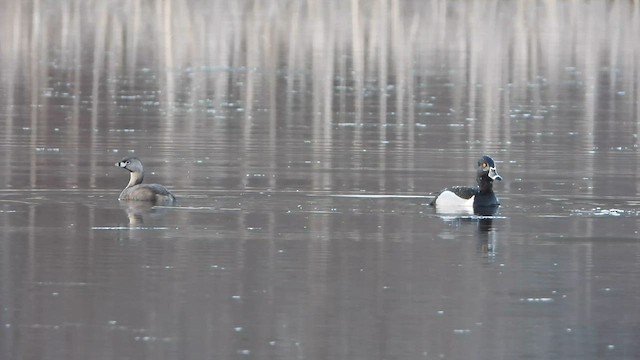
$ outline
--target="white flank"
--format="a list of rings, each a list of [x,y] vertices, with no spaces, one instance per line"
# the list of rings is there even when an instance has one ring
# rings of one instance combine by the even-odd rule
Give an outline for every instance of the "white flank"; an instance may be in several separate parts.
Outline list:
[[[469,208],[473,209],[473,200],[476,196],[473,196],[469,199],[464,199],[455,194],[452,191],[446,190],[440,194],[436,200],[436,207],[442,210],[447,209],[453,209],[451,210]]]

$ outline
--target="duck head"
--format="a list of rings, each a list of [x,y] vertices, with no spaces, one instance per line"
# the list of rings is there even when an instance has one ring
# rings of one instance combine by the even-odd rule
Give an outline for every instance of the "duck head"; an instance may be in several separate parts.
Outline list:
[[[490,156],[484,155],[478,160],[477,179],[478,183],[485,182],[492,182],[495,180],[501,181],[502,177],[498,174],[494,160]]]
[[[115,164],[115,166],[123,168],[131,172],[138,172],[142,173],[143,171],[143,166],[141,162],[138,158],[134,157],[126,157],[122,159],[122,160]]]

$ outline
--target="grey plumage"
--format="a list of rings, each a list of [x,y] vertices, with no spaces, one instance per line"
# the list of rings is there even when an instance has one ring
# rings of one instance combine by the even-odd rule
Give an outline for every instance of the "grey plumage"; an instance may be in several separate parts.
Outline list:
[[[162,202],[164,203],[168,202],[173,203],[176,198],[171,192],[162,185],[158,184],[142,184],[144,176],[144,171],[142,163],[137,157],[126,157],[114,165],[125,169],[130,172],[130,178],[129,182],[123,191],[119,194],[119,200],[144,201],[150,201],[158,203]]]

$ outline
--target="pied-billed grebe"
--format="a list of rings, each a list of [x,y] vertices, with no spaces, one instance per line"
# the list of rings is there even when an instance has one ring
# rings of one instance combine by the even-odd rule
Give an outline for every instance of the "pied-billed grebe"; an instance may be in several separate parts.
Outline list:
[[[478,187],[471,187],[457,186],[448,188],[440,192],[430,204],[444,210],[466,207],[472,207],[475,213],[483,214],[492,212],[487,210],[491,208],[495,211],[499,205],[499,202],[493,191],[493,180],[502,180],[502,178],[497,172],[494,160],[490,157],[485,155],[478,160],[477,167],[477,175],[476,179]]]
[[[119,200],[147,201],[168,203],[167,202],[173,203],[175,200],[175,196],[167,189],[163,186],[158,184],[142,184],[144,173],[143,166],[140,160],[135,157],[126,157],[114,165],[125,169],[130,172],[130,178],[129,182],[123,191],[119,194]]]

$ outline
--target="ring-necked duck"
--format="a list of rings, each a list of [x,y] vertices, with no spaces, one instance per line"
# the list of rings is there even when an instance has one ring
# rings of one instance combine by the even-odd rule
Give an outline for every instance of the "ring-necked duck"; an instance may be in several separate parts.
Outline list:
[[[144,173],[143,166],[140,160],[135,157],[126,157],[114,165],[123,168],[130,172],[130,178],[129,182],[123,191],[119,194],[119,200],[150,201],[159,203],[162,202],[175,202],[175,196],[167,189],[163,185],[155,184],[142,184]]]
[[[477,175],[476,179],[478,186],[474,187],[469,187],[457,186],[448,188],[440,192],[430,204],[440,210],[447,211],[453,211],[465,209],[473,209],[473,212],[480,215],[492,215],[500,204],[493,190],[493,180],[502,180],[502,178],[497,172],[494,160],[490,157],[486,155],[478,160],[477,167]]]

